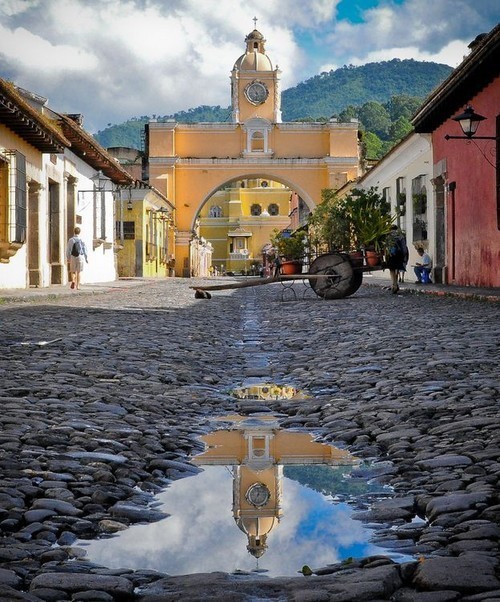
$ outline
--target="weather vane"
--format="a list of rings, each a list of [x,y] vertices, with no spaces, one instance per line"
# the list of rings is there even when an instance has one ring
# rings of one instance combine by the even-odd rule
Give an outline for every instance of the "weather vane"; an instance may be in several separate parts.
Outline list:
[[[257,21],[258,20],[257,17],[255,17],[253,18],[254,24],[254,29],[256,29]]]

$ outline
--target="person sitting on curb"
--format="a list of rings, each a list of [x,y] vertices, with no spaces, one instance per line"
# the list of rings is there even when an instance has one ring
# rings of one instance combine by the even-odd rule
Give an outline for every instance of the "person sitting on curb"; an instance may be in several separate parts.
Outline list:
[[[430,256],[422,247],[417,248],[417,252],[421,258],[420,261],[417,261],[414,267],[414,271],[417,278],[415,284],[423,284],[432,283],[430,276],[431,271],[432,267],[432,261]]]

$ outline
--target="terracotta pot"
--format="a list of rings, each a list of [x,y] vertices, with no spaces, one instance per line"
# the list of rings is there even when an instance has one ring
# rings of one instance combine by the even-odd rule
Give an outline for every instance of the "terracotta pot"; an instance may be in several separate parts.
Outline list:
[[[353,267],[362,267],[363,265],[363,255],[362,251],[357,251],[349,253],[350,260]]]
[[[381,260],[380,256],[376,251],[370,250],[366,250],[365,252],[366,262],[368,266],[373,266],[371,267],[377,266],[380,264]]]
[[[283,261],[281,265],[281,273],[284,275],[291,275],[298,274],[302,273],[302,262],[295,260],[290,260],[286,261]]]

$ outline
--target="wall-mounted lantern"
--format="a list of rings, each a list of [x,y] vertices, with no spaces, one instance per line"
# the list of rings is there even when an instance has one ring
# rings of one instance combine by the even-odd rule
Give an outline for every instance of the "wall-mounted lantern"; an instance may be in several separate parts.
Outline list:
[[[481,121],[488,119],[487,118],[476,113],[472,107],[469,104],[464,111],[464,112],[451,119],[458,122],[465,136],[459,136],[445,135],[445,140],[454,139],[476,139],[497,140],[497,137],[493,136],[475,136]]]

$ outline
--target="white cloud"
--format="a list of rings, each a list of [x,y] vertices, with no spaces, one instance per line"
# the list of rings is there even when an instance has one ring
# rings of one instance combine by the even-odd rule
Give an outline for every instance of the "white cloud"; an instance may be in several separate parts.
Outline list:
[[[349,59],[349,64],[357,66],[373,62],[389,61],[395,58],[402,60],[411,59],[418,61],[434,62],[448,65],[454,67],[458,66],[470,51],[465,42],[457,41],[452,42],[434,54],[421,50],[415,46],[386,48],[368,53],[362,57],[358,57],[354,56]],[[336,69],[342,66],[337,64],[322,64],[320,71],[325,72]]]
[[[96,56],[77,47],[66,45],[56,45],[22,28],[11,31],[0,25],[0,54],[4,54],[9,60],[18,61],[23,67],[31,70],[54,71],[54,69],[70,69],[74,71],[89,71],[98,67],[98,60]]]
[[[0,6],[0,15],[11,16],[19,14],[31,9],[29,8],[33,5],[33,1],[25,0],[2,0],[2,4]]]
[[[477,34],[491,29],[496,23],[498,10],[492,0],[477,0],[474,4],[464,0],[408,0],[400,5],[382,3],[377,7],[365,11],[363,23],[338,22],[325,40],[337,60],[325,62],[321,70],[326,70],[347,64],[357,65],[373,61],[410,58],[417,60],[435,61],[455,66],[459,64],[468,52],[467,46]]]
[[[230,73],[235,61],[245,50],[244,37],[254,28],[253,17],[258,17],[257,27],[267,39],[266,50],[274,66],[279,65],[282,72],[282,88],[286,89],[320,72],[345,65],[408,57],[457,65],[466,52],[466,46],[480,31],[488,31],[496,21],[498,10],[493,0],[477,0],[472,4],[464,0],[406,0],[401,5],[379,0],[379,6],[364,12],[365,23],[352,23],[334,20],[339,0],[255,0],[251,4],[240,0],[77,0],[0,0],[0,77],[7,77],[23,87],[49,98],[50,106],[56,110],[85,114],[85,128],[92,132],[102,129],[108,122],[119,123],[131,117],[145,115],[166,115],[202,105],[228,106],[230,102]]]
[[[113,567],[152,568],[174,574],[214,571],[253,570],[257,561],[247,553],[247,537],[238,527],[232,513],[232,479],[225,466],[208,466],[199,474],[174,482],[158,498],[166,505],[159,509],[172,514],[168,518],[154,524],[134,526],[112,539],[95,540],[86,545],[89,552],[89,560]],[[269,570],[269,576],[293,575],[307,562],[315,568],[340,561],[347,549],[370,553],[376,549],[366,542],[370,534],[366,527],[351,518],[351,510],[341,504],[335,505],[319,494],[293,480],[284,478],[282,504],[283,516],[268,535],[268,548],[259,565]]]

